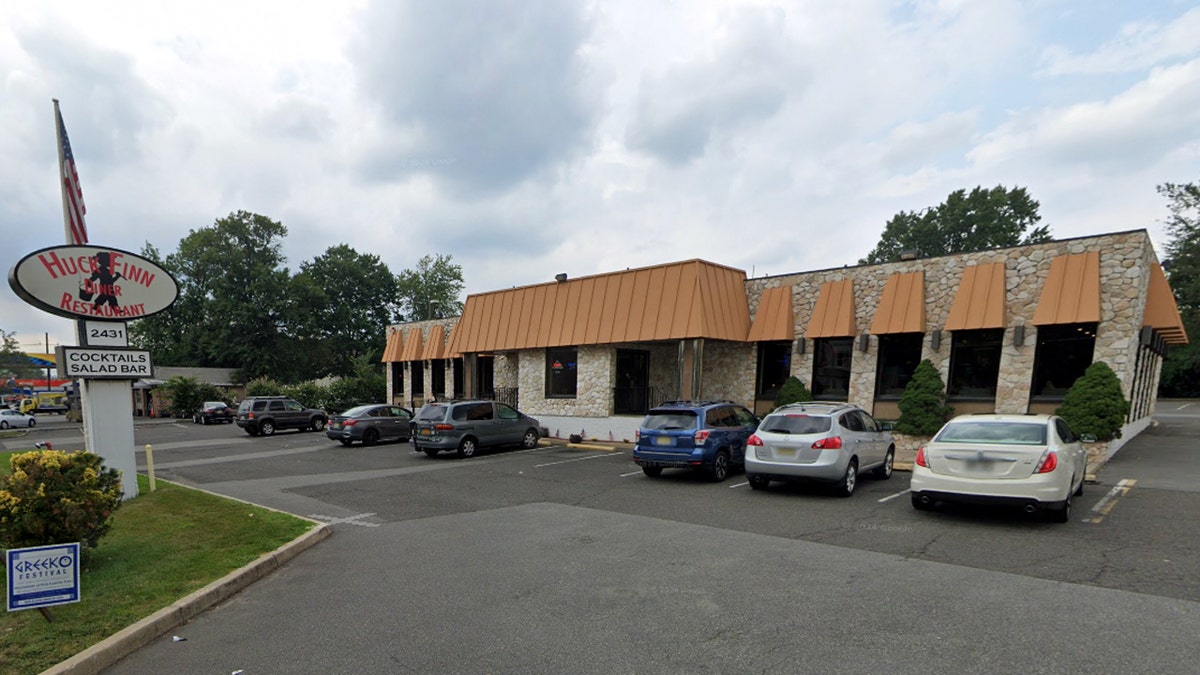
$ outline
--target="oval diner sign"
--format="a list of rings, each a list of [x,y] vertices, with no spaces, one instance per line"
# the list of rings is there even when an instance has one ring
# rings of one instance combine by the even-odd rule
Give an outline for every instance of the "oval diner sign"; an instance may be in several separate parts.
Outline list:
[[[124,321],[147,317],[168,309],[178,297],[178,284],[172,276],[157,264],[136,254],[114,248],[86,245],[69,245],[41,249],[25,256],[13,266],[8,275],[9,284],[20,298],[42,310],[71,319],[86,319],[104,321]]]

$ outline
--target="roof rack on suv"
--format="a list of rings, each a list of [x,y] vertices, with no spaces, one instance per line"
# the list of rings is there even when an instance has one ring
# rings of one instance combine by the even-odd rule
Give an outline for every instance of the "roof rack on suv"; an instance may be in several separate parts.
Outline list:
[[[665,401],[654,407],[678,406],[699,407],[711,405],[730,404],[734,402],[727,400],[673,400],[671,401]]]
[[[853,404],[847,402],[831,401],[806,401],[804,402],[797,402],[783,405],[776,408],[775,410],[790,409],[796,409],[805,410],[809,407],[827,407],[836,410],[846,408],[853,408],[858,407]]]

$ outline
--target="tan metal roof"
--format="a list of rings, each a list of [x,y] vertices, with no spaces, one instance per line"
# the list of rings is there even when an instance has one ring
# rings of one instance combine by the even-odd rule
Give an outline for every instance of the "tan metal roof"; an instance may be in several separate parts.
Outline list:
[[[1176,300],[1161,267],[1158,263],[1153,263],[1151,270],[1146,307],[1144,311],[1143,325],[1152,327],[1161,333],[1168,344],[1188,344],[1188,339],[1178,309]]]
[[[446,347],[444,329],[443,325],[433,325],[430,328],[424,351],[422,358],[426,360],[430,360],[447,358],[446,353]]]
[[[998,262],[969,266],[963,270],[958,288],[944,327],[947,331],[995,328],[1004,328],[1006,324],[1006,301],[1005,268],[1004,263]]]
[[[1099,251],[1090,252],[1057,256],[1052,262],[1049,274],[1043,286],[1041,295],[1032,321],[1034,325],[1085,323],[1100,322],[1100,286]]]
[[[384,362],[397,362],[401,361],[402,347],[403,342],[402,338],[402,334],[400,330],[394,330],[389,333],[381,361]]]
[[[423,359],[422,338],[422,334],[420,328],[413,327],[409,329],[407,337],[404,342],[404,347],[400,361],[419,361]]]
[[[806,332],[806,338],[842,337],[854,336],[856,331],[855,318],[855,308],[852,279],[837,281],[831,281],[823,283],[819,292],[819,296]]]
[[[870,332],[876,335],[905,333],[924,333],[926,329],[924,288],[924,271],[893,274],[888,278],[872,323]]]
[[[764,289],[759,302],[757,312],[747,338],[749,342],[780,340],[794,340],[795,334],[791,286]]]
[[[461,318],[452,333],[450,353],[470,353],[556,346],[702,338],[745,342],[750,327],[749,312],[745,296],[745,272],[700,260],[692,260],[468,296]]]

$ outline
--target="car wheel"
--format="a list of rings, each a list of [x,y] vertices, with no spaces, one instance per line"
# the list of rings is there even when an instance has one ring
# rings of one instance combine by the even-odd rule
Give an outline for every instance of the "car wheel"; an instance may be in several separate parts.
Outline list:
[[[323,430],[325,426],[325,418],[318,417],[313,419],[310,426],[312,430],[318,432]]]
[[[660,467],[643,466],[642,470],[645,475],[649,477],[659,477],[662,473],[663,469]]]
[[[540,439],[540,434],[536,429],[530,428],[525,433],[522,440],[522,447],[526,449],[536,448]]]
[[[882,466],[878,467],[875,472],[876,477],[883,480],[889,479],[892,475],[894,467],[894,458],[895,452],[894,447],[889,447],[886,457]]]
[[[1085,482],[1083,478],[1081,478],[1078,486],[1074,492],[1074,496],[1082,496],[1084,492],[1084,482]]]
[[[200,419],[202,425],[206,425],[210,424],[210,419],[206,416],[201,415]]]
[[[837,492],[840,497],[850,497],[854,492],[857,482],[857,460],[851,459],[847,466],[845,473],[837,485]]]
[[[260,423],[259,428],[259,432],[264,436],[270,436],[274,434],[275,430],[275,426],[273,422],[268,420]]]
[[[764,490],[768,488],[770,483],[770,479],[760,475],[748,475],[747,478],[750,487],[755,490]]]
[[[708,470],[708,476],[714,482],[721,482],[725,480],[729,473],[729,454],[725,451],[721,449],[717,454]]]
[[[339,442],[344,446],[348,447],[352,444],[352,440],[346,439],[339,439]]]
[[[364,433],[362,441],[364,446],[373,446],[379,441],[379,434],[377,430],[373,429],[367,429]]]
[[[439,452],[439,450],[434,448],[426,448],[422,451],[429,457],[435,457]]]
[[[28,422],[28,427],[32,428],[36,426],[36,420],[31,418]]]
[[[911,500],[913,508],[920,511],[929,511],[933,509],[933,502],[925,502],[922,497],[914,493],[911,496]]]
[[[1046,517],[1049,521],[1057,523],[1065,523],[1070,521],[1072,496],[1069,495],[1061,507],[1046,510]]]
[[[9,425],[7,421],[5,420],[0,420],[0,429],[8,429]]]
[[[475,439],[471,437],[465,437],[460,444],[457,453],[460,458],[470,458],[475,455],[477,448],[477,444]]]

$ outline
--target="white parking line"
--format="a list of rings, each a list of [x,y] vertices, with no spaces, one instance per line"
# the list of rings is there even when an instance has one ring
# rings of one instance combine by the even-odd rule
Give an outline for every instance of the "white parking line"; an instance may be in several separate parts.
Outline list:
[[[643,474],[644,472],[640,470],[636,471],[623,474],[620,475],[620,477],[626,477]]]
[[[1177,407],[1176,410],[1182,410],[1194,404],[1189,402],[1189,403],[1184,404]]]
[[[1092,508],[1092,513],[1098,514],[1084,519],[1084,522],[1089,522],[1094,524],[1102,522],[1105,516],[1109,514],[1118,499],[1128,493],[1137,482],[1135,479],[1123,479],[1115,486]]]
[[[878,500],[878,503],[884,503],[891,500],[902,496],[907,493],[911,492],[911,489],[907,489],[903,491],[883,498]]]
[[[604,454],[599,454],[591,456],[574,458],[535,465],[534,468],[538,468],[565,463],[579,461],[594,459],[611,455],[608,453]]]
[[[749,483],[747,482],[741,482],[743,483],[738,483],[728,486],[730,490],[731,489],[737,488],[749,485]]]

